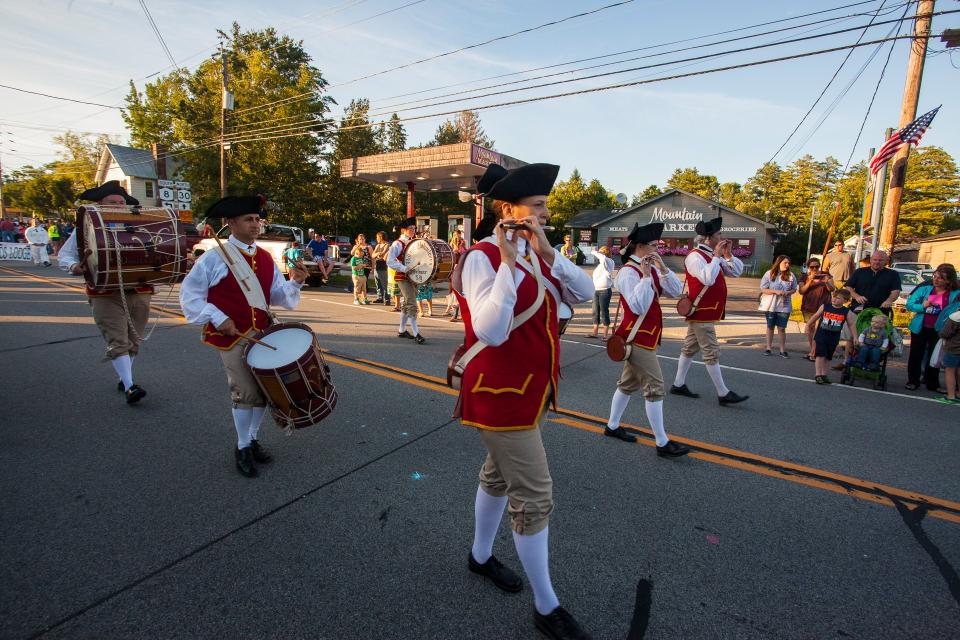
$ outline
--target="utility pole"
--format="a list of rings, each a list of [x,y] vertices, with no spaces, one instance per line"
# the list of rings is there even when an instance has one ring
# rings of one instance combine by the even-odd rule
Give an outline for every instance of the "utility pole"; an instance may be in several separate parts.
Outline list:
[[[870,148],[867,156],[865,182],[865,186],[859,233],[858,235],[855,254],[855,262],[859,263],[862,254],[864,239],[864,230],[870,221],[870,214],[872,210],[872,196],[871,187],[875,186],[871,181],[871,174],[869,166],[870,161],[875,153],[875,148]]]
[[[915,119],[924,63],[931,26],[934,0],[919,0],[915,17],[915,36],[911,43],[911,53],[909,58],[900,119],[898,129],[902,129]],[[878,247],[890,254],[895,240],[903,188],[907,166],[910,144],[903,144],[890,162],[892,170],[888,192],[884,210],[882,230]]]
[[[226,197],[227,193],[227,173],[225,132],[227,111],[233,109],[233,95],[227,90],[228,78],[228,74],[226,56],[221,42],[220,49],[220,54],[222,70],[222,98],[221,121],[220,152],[220,194],[221,198]]]

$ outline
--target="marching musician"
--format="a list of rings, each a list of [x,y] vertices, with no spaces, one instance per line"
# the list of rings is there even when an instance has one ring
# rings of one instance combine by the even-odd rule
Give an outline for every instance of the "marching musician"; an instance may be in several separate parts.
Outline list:
[[[106,291],[96,290],[87,285],[86,292],[95,322],[107,344],[106,356],[110,361],[119,379],[117,389],[125,394],[126,404],[135,404],[146,396],[146,390],[133,382],[133,363],[150,314],[150,305],[154,288],[150,285],[139,286],[123,291]],[[77,198],[110,206],[139,205],[139,201],[128,194],[118,181],[113,180],[81,193]],[[58,258],[60,268],[75,275],[82,275],[81,257],[78,253],[77,229],[74,229],[60,251]],[[88,248],[82,260],[90,256]]]
[[[560,342],[557,313],[562,294],[569,305],[587,300],[593,296],[592,278],[550,246],[542,226],[550,219],[546,203],[560,167],[536,163],[508,171],[493,163],[477,186],[494,203],[477,228],[480,240],[463,256],[461,308],[465,325],[465,347],[468,351],[479,341],[485,344],[464,366],[458,408],[463,424],[476,428],[487,450],[476,493],[474,542],[468,557],[468,570],[486,577],[505,592],[520,592],[522,579],[492,555],[492,547],[504,510],[508,505],[517,553],[534,593],[536,627],[551,638],[589,638],[570,613],[560,606],[550,580],[548,556],[548,521],[553,508],[552,483],[540,429],[548,403],[557,401]]]
[[[656,249],[664,227],[664,223],[653,223],[643,226],[636,225],[628,237],[629,242],[622,253],[624,265],[616,277],[616,288],[620,292],[624,319],[614,333],[627,340],[634,333],[630,355],[625,361],[611,404],[610,415],[604,435],[634,443],[636,437],[620,428],[620,421],[633,392],[642,390],[645,401],[645,412],[655,435],[657,455],[664,457],[678,457],[688,454],[689,448],[670,440],[665,433],[663,414],[664,382],[656,351],[662,339],[663,319],[658,297],[664,294],[670,297],[680,297],[683,288],[679,279],[664,263]],[[636,332],[632,331],[637,322],[641,323]]]
[[[391,244],[387,257],[387,266],[395,271],[395,281],[399,289],[402,302],[398,338],[414,339],[417,344],[423,344],[426,340],[420,333],[417,322],[418,306],[416,299],[417,287],[407,276],[408,267],[404,263],[404,258],[410,242],[416,238],[416,217],[409,217],[398,225],[401,236]],[[412,335],[406,328],[408,321],[413,332]]]
[[[243,360],[244,336],[251,336],[267,328],[272,322],[269,312],[270,304],[292,310],[299,304],[301,288],[308,275],[300,262],[290,269],[290,281],[285,281],[270,252],[258,246],[255,241],[260,233],[264,201],[262,196],[237,197],[228,196],[213,204],[207,212],[208,218],[224,218],[231,233],[221,249],[208,251],[199,257],[181,285],[180,300],[185,317],[190,323],[203,324],[202,342],[218,350],[225,370],[233,404],[232,412],[237,438],[235,454],[236,467],[245,477],[256,477],[256,464],[270,463],[272,457],[257,438],[260,425],[266,411],[266,399]]]
[[[682,347],[674,383],[669,393],[694,398],[700,397],[686,386],[685,380],[694,356],[698,351],[702,351],[704,364],[717,392],[719,404],[723,406],[745,401],[750,396],[740,396],[726,387],[719,364],[719,344],[716,336],[715,323],[724,319],[727,296],[726,277],[740,277],[745,265],[732,254],[732,241],[725,239],[722,233],[722,216],[705,222],[701,221],[696,224],[696,246],[685,259],[685,274],[690,298],[696,300],[705,287],[707,288],[694,312],[687,318],[688,328]]]

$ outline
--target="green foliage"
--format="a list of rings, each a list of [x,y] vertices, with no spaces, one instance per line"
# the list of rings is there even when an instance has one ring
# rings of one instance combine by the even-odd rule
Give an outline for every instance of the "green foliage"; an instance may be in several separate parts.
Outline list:
[[[589,183],[585,182],[578,170],[574,169],[568,180],[556,183],[552,192],[548,198],[548,207],[551,213],[551,225],[556,227],[561,236],[564,225],[581,210],[590,209],[611,209],[616,206],[615,195],[606,190],[597,179],[592,179]]]
[[[645,202],[662,194],[664,192],[656,185],[650,185],[640,193],[634,195],[630,204],[631,207],[636,206]]]
[[[671,177],[667,180],[667,187],[683,190],[701,197],[712,200],[716,199],[717,193],[719,189],[719,181],[715,176],[705,175],[700,173],[696,167],[690,168],[676,169]]]
[[[13,172],[4,182],[3,199],[5,206],[23,209],[42,219],[60,217],[70,210],[75,197],[74,187],[70,177],[50,173],[48,168],[27,166]]]

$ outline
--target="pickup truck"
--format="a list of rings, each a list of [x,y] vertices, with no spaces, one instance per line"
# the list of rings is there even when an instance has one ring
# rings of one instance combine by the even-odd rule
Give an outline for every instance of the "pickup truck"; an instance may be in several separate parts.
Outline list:
[[[294,240],[299,241],[304,246],[302,229],[285,225],[271,224],[264,224],[261,233],[256,240],[257,245],[270,252],[278,269],[286,277],[289,271],[283,256],[285,251],[291,247]],[[307,285],[317,285],[321,283],[322,273],[316,261],[312,260],[304,260],[303,265],[308,272]],[[193,249],[206,251],[216,247],[216,241],[212,238],[204,238]],[[223,242],[230,236],[229,226],[223,226],[216,234]]]

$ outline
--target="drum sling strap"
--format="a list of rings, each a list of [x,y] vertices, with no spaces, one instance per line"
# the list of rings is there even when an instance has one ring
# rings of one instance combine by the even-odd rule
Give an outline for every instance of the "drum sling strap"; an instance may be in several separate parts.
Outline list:
[[[545,295],[545,287],[539,258],[534,254],[530,262],[532,266],[532,274],[537,282],[537,296],[533,304],[521,313],[515,316],[511,325],[510,332],[512,332],[535,315],[543,303]],[[478,340],[459,359],[453,366],[453,369],[461,378],[466,367],[488,344]],[[517,262],[518,267],[523,260]],[[531,269],[524,266],[525,269]]]
[[[265,299],[263,290],[252,268],[241,255],[239,249],[229,242],[223,243],[218,243],[218,251],[228,269],[237,281],[250,307],[261,309],[273,318]]]

